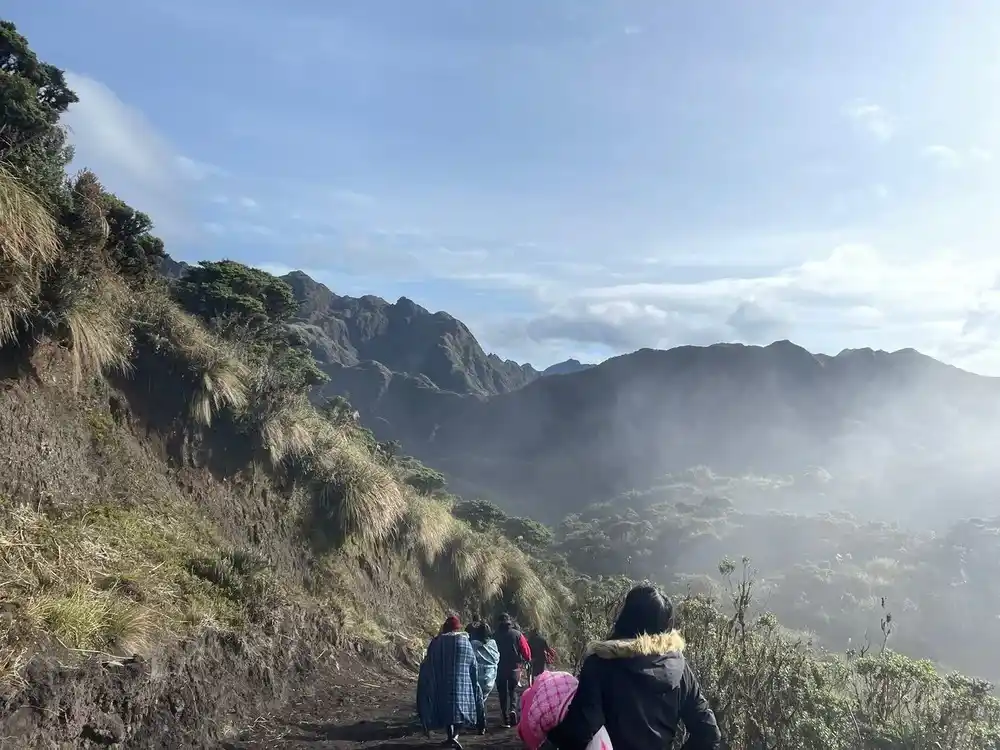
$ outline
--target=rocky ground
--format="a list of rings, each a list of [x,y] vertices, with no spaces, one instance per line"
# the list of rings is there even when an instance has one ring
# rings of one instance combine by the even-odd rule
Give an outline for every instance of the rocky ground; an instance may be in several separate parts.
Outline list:
[[[390,672],[353,660],[319,672],[311,687],[296,697],[284,710],[273,715],[259,718],[236,739],[223,743],[219,750],[345,750],[359,748],[389,750],[440,747],[444,737],[438,732],[428,739],[417,724],[414,710],[415,698],[415,675],[402,669]],[[494,691],[488,703],[489,731],[485,737],[472,733],[464,734],[459,738],[464,748],[522,748],[515,731],[501,728],[498,702]]]

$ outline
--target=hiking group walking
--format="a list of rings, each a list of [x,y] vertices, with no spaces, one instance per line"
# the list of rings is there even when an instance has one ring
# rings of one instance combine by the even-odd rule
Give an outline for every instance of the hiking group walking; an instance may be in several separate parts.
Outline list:
[[[722,742],[716,719],[684,654],[684,639],[674,627],[673,607],[669,599],[653,586],[637,586],[630,591],[608,638],[589,645],[579,675],[551,670],[557,655],[536,627],[526,636],[507,613],[498,619],[494,633],[486,622],[473,622],[463,630],[458,615],[449,615],[438,634],[430,643],[420,669],[417,688],[417,711],[424,731],[445,731],[445,745],[461,750],[458,733],[464,729],[487,734],[486,700],[496,686],[503,729],[517,726],[518,736],[529,750],[539,750],[544,745],[562,750],[658,750],[671,747],[682,722],[688,734],[682,750],[717,750]]]

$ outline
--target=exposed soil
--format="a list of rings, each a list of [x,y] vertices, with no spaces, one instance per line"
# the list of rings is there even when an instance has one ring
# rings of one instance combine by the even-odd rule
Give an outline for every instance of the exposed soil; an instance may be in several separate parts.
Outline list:
[[[310,676],[327,666],[318,645],[334,640],[324,620],[289,619],[269,633],[240,637],[225,633],[208,633],[170,649],[150,660],[132,659],[109,662],[94,659],[78,665],[63,664],[58,657],[37,657],[27,667],[24,690],[0,701],[0,750],[14,749],[63,750],[105,747],[142,750],[217,747],[220,738],[231,737],[251,718],[276,705],[282,705],[308,685]]]
[[[222,743],[219,750],[352,750],[356,748],[390,750],[441,747],[445,735],[437,731],[428,739],[420,727],[415,715],[415,675],[401,669],[387,671],[352,660],[318,672],[310,688],[294,699],[287,708],[273,716],[261,718],[237,740]],[[480,736],[473,731],[461,733],[459,740],[464,748],[523,748],[514,730],[501,728],[499,705],[494,691],[487,704],[488,731],[486,736]]]

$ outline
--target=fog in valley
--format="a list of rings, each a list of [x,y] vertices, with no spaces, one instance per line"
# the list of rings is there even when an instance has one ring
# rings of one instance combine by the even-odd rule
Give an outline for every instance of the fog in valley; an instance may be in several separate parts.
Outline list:
[[[473,405],[459,419],[440,425],[427,453],[452,474],[452,489],[466,496],[486,496],[511,513],[534,516],[556,526],[554,549],[590,575],[622,574],[661,581],[679,592],[691,590],[725,597],[719,561],[747,557],[757,582],[758,606],[775,612],[782,624],[838,653],[870,642],[881,648],[883,618],[891,613],[890,647],[983,677],[1000,678],[1000,511],[996,510],[1000,472],[994,453],[1000,434],[1000,380],[973,375],[912,352],[847,351],[835,357],[816,356],[785,341],[766,347],[721,346],[636,352],[584,372],[547,379]]]

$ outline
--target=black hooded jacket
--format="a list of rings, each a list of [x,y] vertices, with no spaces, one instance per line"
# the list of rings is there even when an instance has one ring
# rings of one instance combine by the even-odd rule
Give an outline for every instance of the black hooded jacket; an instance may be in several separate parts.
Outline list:
[[[614,640],[593,643],[580,671],[578,689],[562,722],[548,733],[548,741],[560,750],[583,750],[599,729],[604,725],[615,750],[662,750],[670,747],[681,721],[690,735],[682,750],[717,750],[722,739],[714,714],[701,692],[697,679],[683,656],[683,640],[677,631],[653,636],[641,636],[634,640]]]

